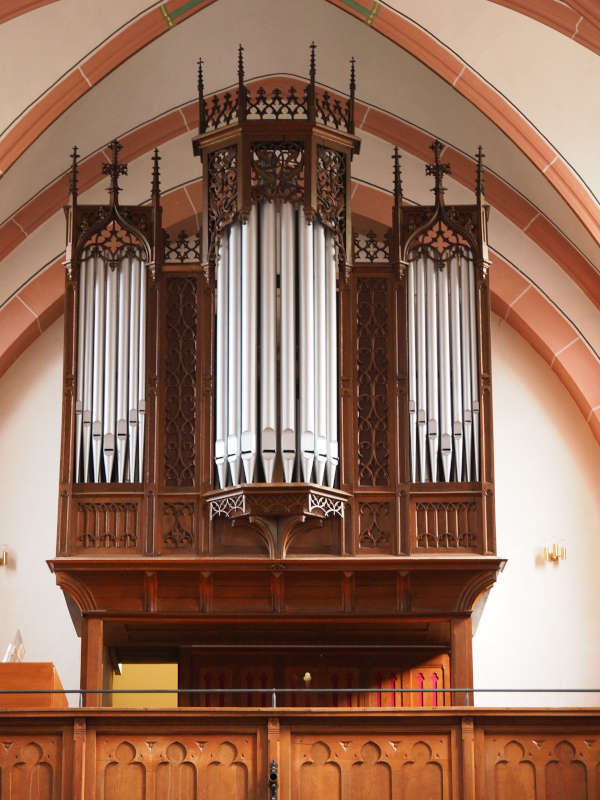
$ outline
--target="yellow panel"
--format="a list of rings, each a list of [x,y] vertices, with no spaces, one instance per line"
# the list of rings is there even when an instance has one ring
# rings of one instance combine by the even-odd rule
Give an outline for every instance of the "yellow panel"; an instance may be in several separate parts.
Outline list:
[[[178,665],[174,663],[164,664],[131,664],[121,664],[122,674],[113,676],[113,689],[123,690],[127,689],[144,690],[157,689],[178,689]],[[177,706],[177,694],[155,694],[148,692],[131,694],[116,694],[112,696],[112,707],[145,708],[169,708]]]

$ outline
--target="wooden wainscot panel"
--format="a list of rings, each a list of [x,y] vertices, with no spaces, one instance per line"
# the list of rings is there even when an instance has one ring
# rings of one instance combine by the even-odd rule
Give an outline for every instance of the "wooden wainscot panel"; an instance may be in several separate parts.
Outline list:
[[[189,572],[171,572],[163,571],[158,576],[158,609],[162,612],[178,612],[203,611],[205,604],[203,598],[202,578],[197,573]]]
[[[347,732],[342,734],[310,734],[292,735],[291,746],[292,800],[371,800],[446,800],[451,797],[452,774],[450,759],[450,736],[446,733],[437,734],[401,733],[396,732],[372,734]]]
[[[95,793],[88,794],[87,800],[194,800],[198,798],[226,798],[230,800],[249,800],[256,797],[257,765],[257,743],[255,734],[216,734],[200,732],[165,735],[165,734],[97,734],[96,777]]]
[[[113,568],[109,571],[103,572],[93,572],[79,573],[79,577],[83,580],[94,598],[96,603],[96,607],[108,610],[131,611],[141,611],[146,610],[145,601],[146,594],[144,572],[136,570],[126,570],[124,564],[124,569]]]
[[[397,579],[395,571],[378,572],[356,572],[354,578],[354,610],[358,613],[392,613],[397,610],[396,593],[396,587]]]
[[[283,573],[284,589],[284,610],[294,612],[304,612],[308,611],[329,613],[343,611],[343,596],[342,583],[343,573],[330,572],[312,573],[304,571],[300,573]]]
[[[583,735],[572,734],[550,735],[544,730],[534,734],[513,733],[505,734],[488,733],[485,737],[485,762],[484,795],[487,800],[539,800],[596,800],[600,795],[600,740],[598,733]]]
[[[197,546],[198,511],[196,502],[191,498],[172,497],[174,498],[161,498],[159,502],[160,514],[160,526],[157,544],[157,550],[160,555],[179,555],[196,552]]]
[[[213,609],[216,613],[223,612],[236,612],[240,613],[257,612],[267,612],[272,610],[273,606],[271,590],[271,574],[266,571],[255,571],[257,572],[244,573],[215,572],[213,576]]]
[[[212,531],[212,551],[213,555],[233,556],[240,555],[269,557],[273,555],[273,546],[270,531],[263,526],[252,525],[244,519],[232,521],[228,519],[217,518],[213,520]]]
[[[317,520],[310,520],[293,528],[286,537],[283,547],[282,557],[299,557],[313,555],[331,556],[341,554],[342,544],[342,525],[339,519],[319,519]]]
[[[59,800],[67,795],[63,792],[63,768],[62,763],[67,754],[63,753],[63,736],[61,732],[49,733],[34,733],[26,735],[14,735],[14,731],[0,732],[1,741],[0,748],[0,797],[7,800]]]
[[[141,532],[141,498],[130,496],[114,497],[109,500],[101,495],[75,496],[70,505],[70,517],[69,524],[71,551],[75,554],[97,555],[104,554],[131,556],[143,553],[143,544]]]

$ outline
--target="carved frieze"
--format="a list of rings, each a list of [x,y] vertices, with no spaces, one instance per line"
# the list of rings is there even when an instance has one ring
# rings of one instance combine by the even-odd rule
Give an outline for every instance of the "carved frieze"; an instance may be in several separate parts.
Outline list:
[[[461,501],[457,502],[416,502],[415,507],[415,526],[416,544],[418,549],[477,549],[479,542],[478,530],[480,530],[478,506],[475,501]]]
[[[107,502],[91,500],[77,502],[76,507],[75,536],[76,546],[83,549],[120,550],[129,551],[137,549],[138,541],[138,504],[134,502]]]

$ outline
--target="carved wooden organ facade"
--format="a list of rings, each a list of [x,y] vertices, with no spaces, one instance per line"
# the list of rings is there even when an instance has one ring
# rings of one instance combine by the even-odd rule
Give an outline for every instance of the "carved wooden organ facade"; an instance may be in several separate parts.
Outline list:
[[[254,691],[274,685],[293,688],[306,667],[321,688],[469,686],[471,682],[470,615],[477,596],[492,585],[501,562],[495,557],[487,240],[480,153],[473,206],[445,205],[440,143],[433,145],[434,206],[403,204],[399,154],[394,155],[394,213],[385,237],[352,225],[351,164],[361,145],[354,131],[354,64],[348,96],[336,96],[317,85],[313,48],[308,82],[284,92],[245,84],[240,50],[238,88],[207,100],[199,67],[199,132],[192,145],[202,164],[204,206],[200,233],[168,237],[161,224],[159,153],[154,153],[151,204],[131,207],[120,202],[119,143],[113,141],[108,205],[88,207],[77,202],[77,152],[73,157],[66,265],[64,404],[57,557],[51,563],[82,635],[83,688],[101,687],[103,647],[123,658],[177,658],[183,688],[246,686]],[[351,696],[350,705],[413,705],[415,696]],[[448,702],[444,695],[427,694],[424,704]],[[213,702],[197,694],[183,699],[190,704]],[[335,694],[326,702],[346,704],[347,697]]]

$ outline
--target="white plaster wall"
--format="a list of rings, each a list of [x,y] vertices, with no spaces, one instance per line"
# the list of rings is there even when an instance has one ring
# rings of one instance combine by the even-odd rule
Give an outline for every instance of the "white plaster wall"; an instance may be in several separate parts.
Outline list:
[[[45,561],[55,556],[61,407],[63,322],[62,317],[34,342],[0,380],[0,498],[1,516],[0,543],[8,544],[9,560],[8,568],[0,568],[0,658],[18,628],[22,631],[27,661],[49,661],[55,663],[64,688],[77,688],[79,684],[79,644],[63,596]],[[76,696],[72,695],[69,700],[76,705]]]
[[[475,687],[592,687],[600,683],[600,615],[598,608],[597,572],[600,560],[600,450],[575,404],[550,368],[514,330],[493,316],[494,393],[498,553],[509,561],[489,596],[474,639]],[[79,645],[63,597],[44,561],[55,553],[62,365],[62,323],[61,319],[42,335],[0,380],[0,496],[3,524],[0,540],[9,544],[11,567],[0,570],[0,649],[19,626],[24,633],[27,661],[54,661],[65,687],[79,686]],[[600,705],[599,695],[481,695],[476,699],[479,705]],[[568,548],[568,560],[556,566],[541,561],[543,543],[565,538]]]
[[[489,596],[474,641],[474,686],[495,688],[591,688],[600,686],[600,611],[598,605],[598,566],[600,562],[600,449],[570,395],[550,368],[513,329],[494,315],[492,324],[497,540],[498,554],[509,561]],[[600,705],[600,694],[565,694],[478,695],[478,705]],[[558,564],[543,562],[543,543],[564,539],[567,545],[567,560]]]

